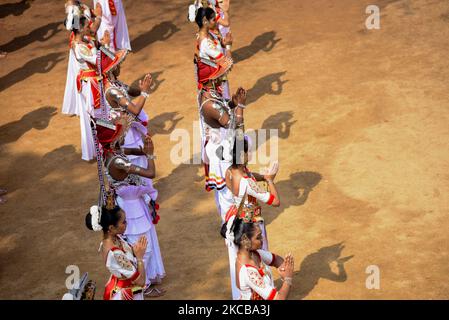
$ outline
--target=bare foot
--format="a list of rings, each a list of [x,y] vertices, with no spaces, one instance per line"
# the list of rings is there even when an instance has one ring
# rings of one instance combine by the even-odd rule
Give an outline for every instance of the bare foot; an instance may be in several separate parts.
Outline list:
[[[160,297],[164,295],[166,291],[166,290],[161,288],[157,288],[153,286],[151,286],[144,290],[144,295],[145,297],[154,298]]]

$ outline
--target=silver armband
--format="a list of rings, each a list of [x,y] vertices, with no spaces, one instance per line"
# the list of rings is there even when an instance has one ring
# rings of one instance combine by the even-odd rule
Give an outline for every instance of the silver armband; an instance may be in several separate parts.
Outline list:
[[[237,106],[238,107],[242,108],[240,109],[244,109],[247,107],[244,105],[239,103]]]
[[[115,160],[115,165],[120,169],[124,170],[128,173],[131,168],[131,162],[125,160],[120,158],[119,158]]]
[[[147,159],[150,160],[155,160],[156,158],[156,156],[154,155],[146,155]]]
[[[215,103],[211,106],[213,106],[213,108],[219,112],[219,120],[221,119],[225,112],[225,109],[220,105]]]

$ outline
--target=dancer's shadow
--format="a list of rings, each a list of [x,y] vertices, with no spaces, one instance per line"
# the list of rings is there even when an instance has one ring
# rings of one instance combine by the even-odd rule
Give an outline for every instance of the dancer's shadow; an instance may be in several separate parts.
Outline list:
[[[203,165],[197,164],[192,164],[194,157],[192,157],[185,163],[179,164],[168,176],[161,178],[155,183],[155,187],[159,192],[159,197],[161,202],[167,201],[180,192],[185,192],[187,189],[191,191],[183,197],[177,198],[177,203],[182,204],[191,202],[193,198],[197,198],[207,194],[204,188],[196,188],[193,183],[204,181],[204,176]]]
[[[272,207],[268,208],[268,212],[264,216],[265,223],[268,225],[273,221],[285,210],[291,207],[303,206],[307,201],[311,192],[320,182],[322,178],[320,173],[308,171],[292,173],[288,180],[283,180],[275,183],[281,199],[281,206],[277,208]]]
[[[162,135],[166,135],[171,134],[176,127],[179,122],[184,118],[179,116],[179,112],[166,112],[161,114],[154,117],[150,117],[150,121],[149,119],[148,126],[149,130],[152,135],[158,134]],[[168,124],[168,127],[165,126]]]
[[[278,42],[283,39],[276,39],[276,31],[269,31],[271,32],[266,32],[258,36],[252,41],[250,45],[243,47],[239,48],[232,52],[232,56],[235,64],[236,63],[243,61],[250,58],[256,54],[260,51],[268,52],[272,50]]]
[[[267,142],[272,138],[270,130],[277,130],[277,137],[280,139],[287,139],[291,132],[291,127],[298,121],[292,121],[294,116],[292,111],[285,111],[269,116],[263,123],[260,130],[259,128],[253,132],[249,130],[246,132],[254,139],[255,143],[252,150],[253,152],[257,150],[261,145]],[[259,140],[261,139],[266,139],[263,141]]]
[[[150,89],[150,93],[154,93],[160,86],[165,80],[166,79],[159,79],[160,75],[164,72],[162,71],[157,71],[155,72],[151,72],[151,74],[153,81],[152,86]],[[139,81],[144,79],[142,78],[144,78],[146,74],[144,74],[137,79],[130,85],[131,89],[134,89],[131,91],[136,91],[134,92],[140,91],[139,86]]]
[[[0,51],[5,51],[9,53],[16,51],[36,41],[42,42],[46,41],[55,35],[63,29],[58,29],[62,22],[53,22],[38,28],[32,31],[28,34],[23,36],[16,37],[9,42],[5,44],[0,46]]]
[[[149,31],[140,35],[132,41],[131,46],[134,53],[157,41],[164,41],[168,39],[172,36],[177,32],[181,30],[174,23],[170,21],[165,21],[156,25]]]
[[[12,3],[8,3],[0,5],[0,18],[4,18],[10,15],[18,16],[23,14],[26,10],[30,8],[32,0],[21,0],[20,2]]]
[[[0,91],[2,91],[17,83],[22,81],[35,74],[36,73],[47,73],[55,67],[57,63],[64,60],[64,55],[61,53],[51,53],[44,56],[36,58],[27,62],[26,64],[19,68],[0,78]]]
[[[292,111],[284,111],[270,116],[262,123],[261,129],[267,130],[272,129],[278,129],[278,137],[281,139],[286,139],[290,136],[292,126],[298,121],[292,121],[294,116]]]
[[[280,95],[283,90],[283,85],[289,81],[287,80],[282,80],[281,77],[285,75],[287,71],[269,74],[257,80],[256,84],[251,88],[247,92],[247,99],[246,104],[248,105],[256,101],[260,98],[265,95]]]
[[[32,129],[43,130],[48,127],[51,118],[57,114],[57,108],[49,106],[46,106],[32,111],[26,114],[19,120],[5,124],[0,127],[0,146],[9,143],[16,141],[21,137],[28,131]]]
[[[65,145],[47,153],[42,157],[32,153],[24,153],[14,158],[9,164],[7,169],[2,172],[1,176],[3,181],[7,182],[6,187],[10,193],[23,188],[29,188],[29,186],[37,184],[43,178],[55,171],[60,170],[65,171],[75,166],[79,161],[80,156],[76,151],[74,145]],[[22,175],[20,180],[16,178],[18,171]],[[61,181],[60,184],[67,184],[67,181]]]
[[[293,275],[293,289],[290,295],[291,299],[297,300],[306,298],[317,284],[320,279],[326,279],[335,282],[345,282],[347,279],[347,274],[344,265],[346,262],[353,258],[353,255],[344,257],[340,257],[345,247],[342,242],[328,247],[324,247],[304,258],[300,266],[300,270]],[[331,265],[334,262],[338,271],[334,272]]]

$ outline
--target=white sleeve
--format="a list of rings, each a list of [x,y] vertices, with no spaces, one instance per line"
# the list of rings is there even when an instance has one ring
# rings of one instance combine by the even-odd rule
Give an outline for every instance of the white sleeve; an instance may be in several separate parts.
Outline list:
[[[139,273],[133,263],[129,260],[124,252],[120,250],[109,250],[107,258],[106,266],[111,273],[119,278],[123,278],[135,280],[139,275]]]
[[[90,63],[94,65],[96,65],[97,61],[97,54],[96,48],[90,48],[86,45],[82,44],[76,44],[75,49],[75,53],[77,60],[85,61]]]
[[[262,277],[257,269],[253,267],[249,266],[241,267],[241,271],[238,277],[243,277],[244,282],[248,286],[254,291],[261,297],[265,300],[273,300],[276,296],[277,292],[276,288],[271,285],[272,284],[264,282],[264,277]]]
[[[253,197],[260,201],[269,205],[271,205],[274,199],[274,195],[273,195],[269,192],[261,190],[255,181],[248,177],[247,178],[243,177],[242,177],[240,181],[239,190],[239,197],[243,197],[246,191],[248,195]]]
[[[257,250],[258,253],[261,259],[266,265],[271,266],[274,264],[275,260],[275,255],[272,253],[268,251],[262,250]]]
[[[223,54],[215,45],[212,40],[206,38],[202,40],[200,46],[200,51],[207,54],[210,57],[214,59],[219,59],[224,56],[223,55]]]

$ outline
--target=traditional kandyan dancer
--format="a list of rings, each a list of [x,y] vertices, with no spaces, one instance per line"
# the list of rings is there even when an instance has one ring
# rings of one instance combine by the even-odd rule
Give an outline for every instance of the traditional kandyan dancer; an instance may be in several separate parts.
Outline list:
[[[77,67],[79,71],[76,80],[77,90],[79,94],[79,100],[77,97],[78,108],[80,117],[81,139],[82,159],[87,161],[92,160],[95,156],[95,148],[90,126],[90,117],[94,115],[96,111],[101,109],[101,96],[102,92],[101,85],[101,73],[97,70],[101,60],[100,50],[96,48],[109,41],[106,35],[99,44],[94,37],[90,36],[89,20],[84,16],[79,17],[79,27],[73,29],[74,36],[72,42],[72,47],[75,58],[78,65]]]
[[[227,56],[231,56],[232,40],[231,32],[230,27],[230,18],[229,14],[230,4],[230,0],[218,0],[220,1],[213,0],[209,0],[210,6],[216,12],[217,18],[217,27],[214,31],[215,37],[223,39],[228,39],[226,45],[222,48],[222,52]],[[230,99],[230,93],[229,82],[226,76],[222,83],[223,91],[223,95],[226,99]]]
[[[237,258],[235,262],[236,276],[236,284],[240,292],[240,300],[286,300],[290,291],[292,285],[294,268],[294,257],[290,254],[286,255],[285,259],[268,251],[263,250],[263,239],[261,227],[251,214],[251,212],[239,211],[232,224],[226,232],[228,240],[233,242],[238,248]],[[278,291],[274,285],[270,266],[277,268],[283,282],[281,287]]]
[[[113,114],[113,125],[102,120],[97,120],[96,127],[97,137],[103,148],[106,174],[108,182],[116,196],[116,202],[125,212],[128,223],[125,234],[130,243],[134,244],[144,235],[148,241],[148,246],[144,257],[146,276],[146,284],[144,295],[150,297],[158,297],[164,294],[166,290],[153,286],[160,284],[165,274],[155,226],[158,220],[156,209],[152,202],[156,196],[152,185],[147,185],[145,178],[153,179],[155,175],[154,147],[150,137],[146,135],[144,149],[129,149],[123,150],[121,146],[125,133],[133,120],[128,114],[121,112]],[[132,164],[123,151],[134,155],[145,156],[148,160],[148,167],[144,168]],[[143,90],[151,85],[147,79],[142,88]]]
[[[103,231],[104,237],[100,247],[101,252],[108,270],[110,271],[111,275],[105,287],[104,300],[143,300],[143,291],[146,281],[146,276],[144,258],[147,248],[148,242],[145,236],[140,237],[138,241],[132,246],[123,235],[127,227],[127,223],[125,213],[117,206],[110,209],[104,207],[92,206],[90,211],[86,216],[86,225],[90,230],[99,231]]]
[[[120,73],[120,63],[126,57],[127,51],[119,50],[115,57],[122,57],[120,62],[115,59],[109,59],[105,56],[102,64],[103,74],[104,92],[106,108],[128,114],[133,120],[126,134],[122,145],[121,146],[131,163],[137,166],[145,168],[148,167],[148,158],[144,155],[136,155],[127,151],[135,149],[139,150],[143,148],[144,142],[142,138],[148,134],[148,117],[143,108],[146,101],[149,96],[150,88],[152,84],[152,79],[149,73],[139,82],[140,86],[140,90],[131,87],[118,80]],[[155,202],[159,192],[154,188],[152,179],[143,177],[147,186],[152,188],[151,194],[152,196],[149,200],[157,210],[158,206]],[[132,100],[131,96],[136,97]]]
[[[110,40],[108,47],[113,51],[121,49],[125,49],[131,52],[131,48],[125,12],[122,1],[120,0],[94,0],[94,7],[101,6],[102,10],[102,16],[103,18],[99,29],[97,35],[99,39],[103,38],[106,31],[108,31],[110,35]]]
[[[229,230],[239,210],[244,214],[249,215],[257,222],[262,232],[263,240],[263,250],[268,250],[268,241],[265,227],[263,219],[261,215],[261,207],[258,202],[259,201],[275,207],[280,206],[280,199],[273,181],[276,175],[278,168],[277,162],[274,162],[270,168],[266,170],[264,175],[250,172],[247,166],[249,159],[248,151],[249,147],[248,137],[246,135],[242,140],[238,135],[235,140],[232,155],[232,165],[226,170],[226,182],[227,188],[231,191],[233,202],[226,215],[222,230],[222,234],[225,239],[229,238],[226,234],[225,230]],[[225,240],[228,248],[230,266],[231,284],[233,299],[240,299],[240,293],[237,286],[235,268],[235,263],[238,249],[235,245],[233,241]],[[264,181],[268,183],[269,191],[263,191],[257,184],[258,181]]]
[[[66,2],[65,7],[67,17],[65,25],[67,30],[70,31],[69,50],[69,54],[67,74],[66,84],[63,102],[62,111],[63,114],[74,115],[80,115],[80,111],[79,109],[80,103],[79,101],[80,97],[77,91],[76,83],[76,79],[79,72],[79,64],[77,63],[73,49],[73,40],[75,36],[73,30],[79,29],[79,19],[83,14],[88,20],[90,35],[94,36],[100,25],[101,21],[101,6],[97,7],[94,13],[91,12],[91,9],[80,1],[70,0]]]

